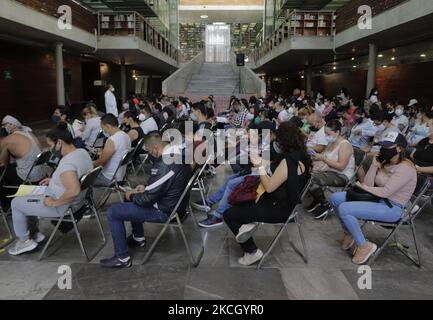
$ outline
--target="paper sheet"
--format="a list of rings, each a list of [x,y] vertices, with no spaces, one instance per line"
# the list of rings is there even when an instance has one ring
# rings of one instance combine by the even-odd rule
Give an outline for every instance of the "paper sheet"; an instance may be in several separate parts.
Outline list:
[[[18,189],[16,193],[16,194],[7,197],[10,198],[26,196],[33,196],[42,195],[44,194],[47,187],[45,186],[24,185],[23,185],[21,185]]]

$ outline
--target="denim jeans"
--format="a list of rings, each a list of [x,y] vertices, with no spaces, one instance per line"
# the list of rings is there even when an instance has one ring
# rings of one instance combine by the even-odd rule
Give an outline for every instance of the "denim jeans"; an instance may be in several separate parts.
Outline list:
[[[225,183],[213,194],[208,198],[207,202],[211,205],[215,204],[219,202],[218,208],[216,210],[214,214],[215,217],[221,219],[224,212],[232,206],[228,202],[228,198],[233,191],[239,184],[243,182],[245,176],[240,176],[239,174],[235,174],[228,177]]]
[[[137,238],[144,237],[143,222],[166,222],[169,216],[169,215],[153,207],[141,207],[131,202],[126,203],[120,203],[112,205],[107,212],[107,216],[110,229],[112,236],[116,257],[123,259],[129,257],[128,248],[126,241],[126,232],[124,222],[129,221],[131,222],[132,230],[132,234]]]
[[[394,223],[401,219],[403,215],[403,207],[402,205],[391,202],[392,208],[389,208],[384,201],[378,202],[368,202],[362,201],[350,202],[346,201],[346,192],[338,192],[331,195],[330,202],[334,209],[344,229],[352,235],[355,241],[358,246],[365,246],[366,240],[359,224],[358,219],[367,220],[374,220],[383,222]]]

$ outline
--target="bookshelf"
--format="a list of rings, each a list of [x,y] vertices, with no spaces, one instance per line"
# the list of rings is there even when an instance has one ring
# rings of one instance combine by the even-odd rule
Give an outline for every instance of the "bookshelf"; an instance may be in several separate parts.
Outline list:
[[[303,12],[305,13],[295,11],[290,13],[289,14],[289,21],[287,25],[285,25],[284,29],[287,34],[290,28],[290,36],[332,36],[332,31],[335,26],[334,15],[330,12]]]

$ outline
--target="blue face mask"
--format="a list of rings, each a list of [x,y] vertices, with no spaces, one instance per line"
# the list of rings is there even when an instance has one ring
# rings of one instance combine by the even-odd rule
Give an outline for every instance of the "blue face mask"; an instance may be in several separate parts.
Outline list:
[[[197,116],[196,115],[192,113],[190,116],[191,120],[195,122],[199,121],[198,120]]]
[[[327,135],[326,138],[326,139],[328,143],[328,145],[334,143],[336,140],[336,136]]]
[[[57,115],[52,115],[52,116],[51,118],[53,122],[57,123],[61,121],[61,117]]]

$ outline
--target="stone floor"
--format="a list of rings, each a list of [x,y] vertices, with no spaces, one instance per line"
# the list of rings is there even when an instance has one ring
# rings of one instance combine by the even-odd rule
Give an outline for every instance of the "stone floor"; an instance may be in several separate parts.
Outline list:
[[[167,231],[147,265],[140,264],[147,249],[133,250],[134,267],[124,270],[106,270],[99,267],[98,262],[101,258],[111,256],[113,249],[104,211],[102,216],[107,242],[105,246],[90,263],[86,263],[73,232],[64,236],[57,235],[57,240],[48,251],[48,256],[40,262],[37,258],[41,250],[18,257],[11,257],[3,250],[0,254],[0,299],[222,299],[433,299],[433,230],[432,207],[428,205],[417,221],[417,230],[423,258],[423,266],[420,270],[394,248],[387,248],[372,266],[372,290],[358,290],[358,268],[350,262],[350,256],[338,248],[341,231],[337,220],[333,215],[324,221],[315,221],[306,213],[302,214],[304,231],[308,249],[309,261],[306,265],[289,244],[288,234],[285,233],[265,263],[262,271],[252,267],[240,267],[236,261],[241,251],[233,236],[225,226],[199,232],[191,217],[185,223],[186,232],[194,253],[198,253],[202,237],[205,250],[200,265],[196,268],[189,267],[189,261],[181,238],[175,229]],[[100,244],[94,220],[82,220],[79,226],[86,247],[91,255]],[[57,269],[64,264],[72,267],[72,290],[60,290],[57,283],[60,276]],[[255,238],[259,246],[264,250],[276,231],[276,226],[264,225],[257,231]],[[367,226],[366,233],[371,240],[378,241],[385,236],[387,232],[375,226]],[[209,180],[212,190],[221,184],[230,172],[222,166],[215,177]],[[145,228],[148,244],[154,239],[160,230],[160,226],[146,224]],[[291,224],[289,231],[294,243],[299,244],[296,226]],[[48,221],[43,221],[40,229],[47,235],[53,227]],[[411,244],[407,231],[403,229],[399,237],[402,242]],[[198,220],[204,218],[204,214],[194,210],[194,215]],[[0,238],[6,235],[3,222],[0,226]],[[145,177],[132,177],[135,183],[142,181]],[[198,194],[192,193],[193,199],[198,199]],[[116,202],[117,198],[113,196],[109,201]]]

